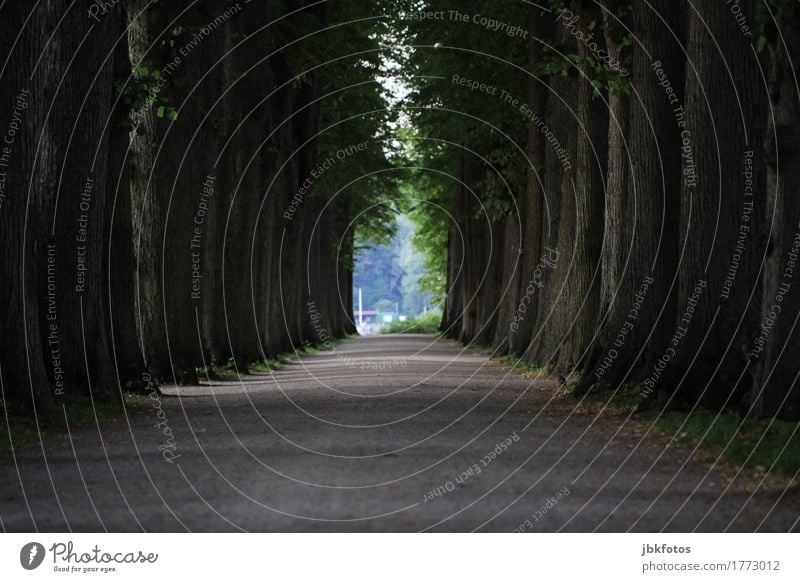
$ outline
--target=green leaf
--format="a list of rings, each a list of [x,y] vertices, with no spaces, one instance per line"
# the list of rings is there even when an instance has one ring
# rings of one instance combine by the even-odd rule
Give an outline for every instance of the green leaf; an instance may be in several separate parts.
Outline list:
[[[161,118],[165,117],[164,116],[165,111],[165,107],[162,105],[163,106],[159,106],[156,111],[156,117]]]

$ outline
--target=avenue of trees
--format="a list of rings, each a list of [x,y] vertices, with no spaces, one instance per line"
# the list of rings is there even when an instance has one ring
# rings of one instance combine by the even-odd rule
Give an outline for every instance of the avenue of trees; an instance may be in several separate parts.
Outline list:
[[[77,395],[111,395],[149,383],[194,383],[203,369],[224,364],[244,374],[252,364],[305,344],[319,344],[354,330],[351,311],[353,242],[358,229],[386,230],[388,209],[379,202],[393,195],[394,181],[380,175],[389,168],[384,132],[391,119],[378,78],[382,60],[378,42],[388,8],[379,1],[350,2],[121,0],[112,2],[5,2],[0,9],[0,187],[0,302],[2,306],[0,372],[3,402],[14,411],[46,413],[58,410],[59,399]]]
[[[800,301],[800,206],[798,202],[798,89],[796,70],[800,57],[797,2],[746,0],[731,2],[674,0],[509,2],[431,0],[405,3],[406,41],[415,48],[406,71],[412,90],[407,109],[414,122],[419,184],[427,189],[431,209],[425,220],[436,225],[428,250],[446,263],[447,295],[442,331],[451,337],[518,356],[523,362],[579,378],[575,393],[640,386],[643,406],[700,405],[755,416],[800,417],[800,389],[797,385]]]
[[[800,88],[795,74],[800,55],[799,4],[782,0],[541,0],[263,0],[115,0],[104,2],[7,2],[0,6],[0,383],[4,405],[24,413],[57,412],[59,399],[73,395],[112,395],[153,382],[192,384],[210,368],[224,365],[239,373],[277,354],[354,332],[352,262],[359,241],[389,242],[396,229],[395,212],[407,212],[416,225],[415,246],[426,253],[420,290],[443,300],[443,334],[577,379],[576,395],[639,386],[643,407],[696,405],[759,417],[800,418],[797,356],[800,346],[800,200],[793,189],[800,181]]]

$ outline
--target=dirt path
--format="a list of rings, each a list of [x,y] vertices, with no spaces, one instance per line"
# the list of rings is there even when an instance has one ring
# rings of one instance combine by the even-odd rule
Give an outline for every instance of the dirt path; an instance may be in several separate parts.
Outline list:
[[[616,435],[615,419],[569,414],[570,407],[551,380],[532,381],[486,361],[486,357],[429,335],[350,339],[331,351],[308,356],[278,372],[211,386],[163,389],[167,395],[152,401],[154,407],[125,420],[78,431],[47,446],[45,460],[39,447],[30,447],[0,467],[0,519],[3,530],[146,531],[410,531],[423,530],[446,531],[661,531],[785,531],[795,526],[800,515],[799,500],[770,493],[749,494],[735,484],[722,496],[725,480],[651,438],[644,442],[625,428]]]

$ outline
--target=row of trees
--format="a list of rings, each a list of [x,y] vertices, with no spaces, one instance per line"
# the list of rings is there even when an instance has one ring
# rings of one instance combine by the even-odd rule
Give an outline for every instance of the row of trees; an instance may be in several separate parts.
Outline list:
[[[4,57],[0,77],[0,201],[0,304],[3,310],[0,374],[4,404],[47,413],[64,395],[113,393],[152,377],[157,382],[196,383],[198,370],[225,362],[243,374],[250,364],[307,343],[317,344],[354,330],[350,260],[357,229],[387,230],[388,208],[379,202],[393,195],[394,181],[379,178],[389,167],[384,131],[390,120],[378,78],[383,67],[379,49],[381,2],[266,2],[123,0],[103,3],[9,2],[0,7],[0,52]]]
[[[791,190],[798,185],[798,90],[796,68],[800,52],[796,3],[762,0],[726,2],[667,0],[620,2],[593,0],[495,3],[481,0],[455,3],[433,0],[404,3],[405,33],[414,50],[409,57],[408,81],[413,88],[409,110],[417,129],[414,149],[419,159],[418,183],[430,193],[428,219],[448,234],[446,255],[448,292],[442,329],[450,336],[517,355],[526,362],[581,376],[575,393],[640,385],[644,405],[699,404],[717,408],[732,407],[756,416],[800,417],[797,354],[800,343],[800,274],[797,263],[800,234],[800,208]],[[428,247],[442,261],[439,241]]]

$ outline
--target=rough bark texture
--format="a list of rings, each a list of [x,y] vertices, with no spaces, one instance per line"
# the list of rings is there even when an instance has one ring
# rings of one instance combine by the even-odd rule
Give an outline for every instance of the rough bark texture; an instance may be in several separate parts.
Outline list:
[[[549,83],[549,93],[545,115],[546,123],[565,152],[563,163],[552,144],[545,148],[545,182],[543,208],[540,224],[543,251],[550,248],[555,259],[542,270],[534,291],[539,297],[536,314],[525,312],[524,318],[535,318],[535,325],[529,346],[523,354],[526,361],[538,365],[552,365],[556,360],[558,346],[561,340],[560,327],[565,317],[560,302],[573,252],[570,236],[575,235],[568,222],[574,214],[574,194],[572,186],[575,168],[575,149],[576,125],[574,115],[574,80],[553,76]]]
[[[578,394],[582,394],[593,384],[615,388],[619,383],[641,380],[666,347],[673,329],[675,313],[673,293],[676,264],[679,200],[675,194],[681,187],[680,129],[676,111],[683,105],[682,96],[685,62],[681,49],[683,23],[681,13],[674,9],[674,2],[663,0],[649,3],[634,3],[632,19],[637,41],[633,48],[630,108],[625,139],[630,150],[620,150],[623,136],[615,132],[614,138],[618,143],[609,142],[609,152],[626,152],[609,167],[609,186],[606,210],[606,245],[604,260],[604,288],[602,296],[609,305],[604,324],[600,332],[600,348],[585,370]]]
[[[509,350],[517,354],[523,353],[530,343],[535,324],[538,307],[537,271],[542,255],[542,232],[544,200],[544,169],[548,144],[539,123],[544,115],[548,97],[548,88],[546,79],[532,75],[528,80],[528,107],[532,115],[527,125],[526,164],[526,187],[522,207],[523,235],[519,252],[520,260],[517,282],[513,292],[514,301],[508,333]],[[528,20],[531,36],[528,48],[528,66],[533,69],[543,51],[538,38],[546,38],[551,34],[553,23],[550,17],[531,7]]]
[[[547,153],[546,211],[553,212],[558,208],[558,214],[543,224],[543,251],[554,250],[552,268],[545,268],[540,298],[536,332],[527,359],[533,363],[568,371],[580,363],[596,322],[597,301],[599,286],[597,271],[602,234],[603,173],[605,168],[608,113],[602,100],[594,98],[594,88],[586,77],[573,70],[570,79],[555,79],[551,85],[554,94],[548,100],[548,109],[553,108],[547,118],[550,126],[568,145],[569,167],[563,163],[552,144]],[[556,33],[567,36],[562,45],[565,51],[575,50],[581,59],[587,49],[584,43],[578,43],[563,28]],[[586,26],[594,13],[588,6],[578,3],[572,8],[583,18],[581,26]]]
[[[684,179],[681,194],[681,225],[676,333],[674,345],[675,351],[664,371],[665,381],[658,384],[661,403],[696,402],[718,408],[727,404],[738,404],[743,392],[749,388],[750,374],[747,368],[747,350],[758,328],[761,312],[759,284],[766,243],[758,235],[760,218],[766,203],[764,155],[761,151],[766,127],[766,99],[764,83],[749,38],[744,35],[731,15],[716,5],[696,5],[690,9],[687,32],[686,125],[682,143]],[[755,1],[740,2],[741,10],[752,22],[755,18]],[[744,171],[752,171],[752,186],[747,186]]]
[[[4,402],[18,403],[24,411],[46,412],[52,408],[53,395],[48,373],[54,368],[51,353],[39,339],[41,319],[47,312],[47,305],[39,300],[46,288],[47,251],[45,238],[41,234],[46,228],[47,220],[42,211],[51,192],[46,173],[39,171],[35,161],[40,149],[50,147],[43,121],[55,86],[45,67],[34,67],[48,37],[48,32],[56,19],[56,10],[40,4],[27,25],[23,27],[32,7],[22,3],[11,3],[5,7],[0,40],[4,55],[9,55],[9,63],[3,70],[0,85],[0,130],[5,139],[15,115],[19,129],[12,142],[3,144],[2,159],[3,196],[0,200],[0,300],[3,306],[1,320],[0,379]]]
[[[777,40],[769,73],[774,118],[766,142],[769,202],[766,207],[767,223],[764,228],[771,233],[770,253],[765,265],[762,321],[767,325],[774,319],[770,333],[763,338],[760,330],[749,347],[751,360],[755,368],[755,381],[744,411],[758,417],[776,416],[790,420],[800,419],[800,392],[796,354],[800,348],[800,285],[795,272],[787,270],[800,245],[800,199],[796,193],[800,178],[800,129],[796,121],[800,115],[800,92],[797,85],[798,67],[800,60],[800,29],[797,22],[788,22],[781,28],[782,34]]]

